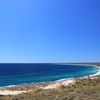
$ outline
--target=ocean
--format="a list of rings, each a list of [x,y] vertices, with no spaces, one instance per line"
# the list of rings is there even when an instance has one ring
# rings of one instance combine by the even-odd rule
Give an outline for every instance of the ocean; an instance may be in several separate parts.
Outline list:
[[[21,84],[27,83],[42,82],[56,81],[61,79],[70,78],[82,77],[83,76],[94,74],[98,72],[98,68],[94,66],[90,66],[78,65],[73,65],[57,64],[48,64],[50,63],[46,64],[41,63],[31,64],[17,64],[19,63],[15,64],[16,63],[12,64],[0,64],[0,86],[16,85]]]

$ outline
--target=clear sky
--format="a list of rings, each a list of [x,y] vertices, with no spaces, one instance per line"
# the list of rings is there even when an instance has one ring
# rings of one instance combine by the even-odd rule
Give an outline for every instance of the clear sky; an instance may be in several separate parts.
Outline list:
[[[0,3],[0,61],[1,63],[8,62],[31,62],[35,63],[36,62],[91,62],[100,61],[100,0],[1,0]]]

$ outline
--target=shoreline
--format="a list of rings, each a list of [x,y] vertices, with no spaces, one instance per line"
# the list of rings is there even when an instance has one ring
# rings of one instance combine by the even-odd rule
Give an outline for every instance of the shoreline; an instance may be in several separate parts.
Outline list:
[[[47,83],[48,85],[48,83],[59,82],[63,81],[76,79],[85,78],[89,76],[90,77],[94,77],[100,75],[100,65],[90,64],[66,64],[69,65],[78,65],[82,66],[80,65],[86,66],[90,66],[94,67],[99,68],[97,72],[94,74],[86,75],[78,77],[64,78],[52,81],[50,81],[44,82],[46,81],[42,82],[37,82],[25,83],[14,85],[0,86],[0,88],[5,87],[13,87],[21,85],[26,85],[37,84],[35,85],[39,84],[43,84]]]
[[[100,70],[98,71],[94,74],[87,75],[79,77],[75,77],[74,79],[74,77],[70,78],[64,78],[53,81],[49,81],[45,82],[46,81],[42,82],[37,82],[25,83],[14,85],[0,86],[0,88],[2,88],[5,87],[3,88],[8,87],[14,87],[22,85],[26,85],[37,84],[35,85],[39,84],[43,84],[48,83],[46,84],[54,82],[59,82],[63,81],[76,79],[85,78],[89,76],[90,77],[94,77],[100,75]],[[100,65],[90,64],[66,64],[69,65],[78,65],[82,66],[80,65],[87,66],[92,66],[100,69]]]
[[[90,65],[91,66],[99,68],[97,73],[93,74],[80,77],[76,78],[69,78],[61,79],[54,82],[56,83],[52,82],[52,84],[47,85],[49,86],[44,87],[44,89],[56,89],[60,87],[61,85],[65,85],[66,86],[71,85],[76,83],[76,79],[82,79],[86,78],[87,80],[88,77],[92,79],[98,78],[96,77],[100,75],[100,66],[92,65]],[[89,67],[89,63],[88,65]],[[77,63],[77,65],[78,65],[78,64]],[[42,88],[43,88],[43,87],[42,86]]]
[[[45,82],[32,83],[28,83],[15,85],[4,86],[0,87],[0,95],[18,95],[19,94],[31,92],[33,90],[27,89],[29,90],[8,90],[11,88],[15,88],[13,87],[18,88],[19,86],[24,88],[25,86],[29,86],[34,85],[38,88],[46,90],[44,89],[48,90],[49,89],[59,89],[59,87],[63,86],[67,86],[72,85],[76,83],[76,79],[82,79],[86,78],[87,80],[88,77],[92,79],[97,78],[100,74],[100,65],[91,64],[93,65],[89,64],[84,64],[86,67],[86,65],[95,67],[99,68],[97,73],[93,74],[80,77],[76,78],[70,78],[60,79],[55,81]],[[82,64],[76,64],[79,65],[84,65]]]

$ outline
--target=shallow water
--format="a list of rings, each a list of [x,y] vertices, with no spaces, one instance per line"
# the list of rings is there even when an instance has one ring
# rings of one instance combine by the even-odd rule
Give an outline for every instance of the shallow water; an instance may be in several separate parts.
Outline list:
[[[0,64],[0,86],[16,85],[19,84],[25,83],[38,82],[42,82],[53,81],[62,79],[67,78],[72,78],[84,76],[94,74],[98,72],[98,68],[92,66],[76,65],[69,65],[53,64]]]

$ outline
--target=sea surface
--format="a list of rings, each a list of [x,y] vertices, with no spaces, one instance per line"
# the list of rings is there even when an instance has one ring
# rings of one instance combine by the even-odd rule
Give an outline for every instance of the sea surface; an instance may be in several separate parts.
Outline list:
[[[0,86],[3,86],[14,85],[28,83],[39,82],[43,82],[54,81],[67,78],[73,78],[80,77],[88,75],[94,74],[98,72],[98,68],[93,66],[76,65],[72,65],[58,64],[44,64],[38,63],[40,64],[0,64]]]

